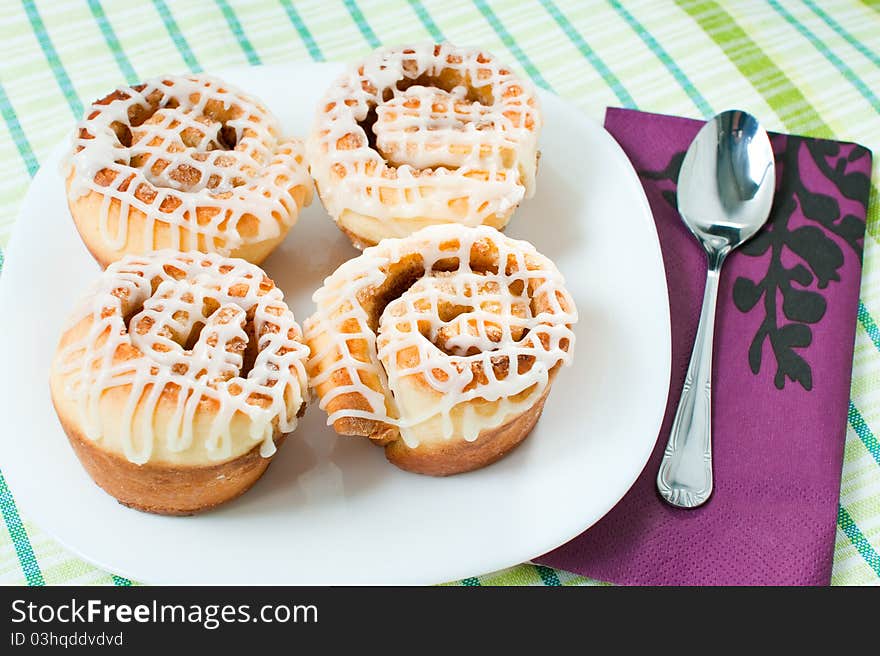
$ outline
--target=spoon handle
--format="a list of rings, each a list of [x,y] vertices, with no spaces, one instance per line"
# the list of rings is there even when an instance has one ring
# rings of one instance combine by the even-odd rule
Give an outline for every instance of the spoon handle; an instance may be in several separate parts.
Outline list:
[[[670,504],[682,508],[695,508],[706,502],[712,493],[713,485],[711,427],[711,400],[712,356],[717,293],[723,257],[709,257],[710,261],[699,324],[686,377],[667,446],[663,455],[657,478],[657,487],[662,498]]]

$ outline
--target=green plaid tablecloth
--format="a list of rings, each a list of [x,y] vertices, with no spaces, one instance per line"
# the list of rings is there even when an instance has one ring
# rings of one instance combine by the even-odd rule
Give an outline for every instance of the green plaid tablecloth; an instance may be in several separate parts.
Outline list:
[[[105,94],[114,85],[171,72],[304,60],[353,61],[378,46],[434,39],[485,47],[521,70],[537,84],[562,96],[600,122],[608,104],[703,118],[734,105],[754,112],[772,130],[858,141],[880,154],[880,4],[875,0],[852,2],[816,0],[714,1],[457,0],[405,1],[172,0],[65,0],[40,2],[5,0],[0,25],[0,167],[0,247],[6,246],[29,180],[53,146],[66,137],[88,102]],[[880,224],[878,218],[880,167],[875,166],[869,211],[833,575],[833,584],[880,584]],[[0,584],[89,583],[127,585],[131,582],[96,568],[70,554],[22,515],[0,472]],[[568,573],[529,564],[492,574],[477,573],[460,584],[589,584],[597,582]],[[19,320],[13,308],[4,308],[7,321]]]

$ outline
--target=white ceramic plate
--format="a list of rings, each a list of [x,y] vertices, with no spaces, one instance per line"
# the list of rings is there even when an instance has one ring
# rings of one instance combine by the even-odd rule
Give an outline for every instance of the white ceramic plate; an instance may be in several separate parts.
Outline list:
[[[670,368],[670,324],[663,263],[650,211],[635,172],[616,142],[599,126],[553,95],[541,95],[547,124],[541,138],[542,156],[536,196],[516,211],[507,233],[531,241],[563,271],[580,312],[574,364],[559,374],[539,424],[523,445],[502,461],[477,472],[440,479],[405,473],[386,462],[382,450],[359,438],[338,437],[325,425],[326,415],[313,404],[264,477],[243,497],[213,512],[190,518],[163,518],[124,508],[95,486],[76,460],[51,406],[47,382],[50,361],[66,315],[99,270],[82,245],[68,213],[58,163],[65,144],[43,163],[24,201],[0,280],[0,362],[4,363],[0,389],[0,466],[24,514],[78,555],[112,572],[151,583],[311,584],[436,583],[486,573],[528,560],[564,543],[595,523],[624,495],[642,469],[655,443],[666,400]],[[311,294],[338,264],[357,254],[316,200],[265,265],[301,323],[312,310]],[[341,69],[336,65],[297,65],[220,71],[216,74],[265,100],[291,134],[305,135],[321,93]]]

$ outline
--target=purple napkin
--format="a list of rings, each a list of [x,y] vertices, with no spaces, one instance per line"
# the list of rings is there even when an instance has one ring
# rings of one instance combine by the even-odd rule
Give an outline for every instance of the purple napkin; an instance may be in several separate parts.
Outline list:
[[[654,215],[666,269],[672,324],[672,368],[669,399],[658,442],[647,466],[631,490],[608,515],[588,531],[537,561],[548,565],[621,584],[660,585],[827,585],[830,581],[849,395],[871,161],[871,151],[853,143],[771,134],[777,165],[777,192],[769,223],[758,235],[729,258],[722,274],[716,326],[713,387],[715,488],[713,496],[703,508],[688,511],[671,508],[661,501],[655,490],[655,478],[682,387],[697,326],[706,268],[703,250],[685,228],[675,208],[675,185],[684,152],[703,123],[697,121],[620,109],[607,110],[605,126],[627,153],[642,181]]]

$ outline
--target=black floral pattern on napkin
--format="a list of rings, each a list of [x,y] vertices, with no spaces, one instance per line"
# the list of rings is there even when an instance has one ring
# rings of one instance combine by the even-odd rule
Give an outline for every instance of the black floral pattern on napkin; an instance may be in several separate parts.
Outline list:
[[[830,184],[842,198],[853,200],[867,210],[870,180],[863,172],[849,170],[851,164],[871,154],[865,147],[823,140],[775,134],[772,139],[780,175],[769,222],[754,238],[742,246],[739,252],[750,257],[763,257],[769,252],[767,267],[762,278],[756,279],[740,276],[733,285],[733,302],[742,313],[763,312],[763,319],[751,341],[747,354],[750,369],[756,375],[762,370],[764,341],[769,341],[776,363],[774,385],[783,390],[786,379],[799,383],[806,391],[813,388],[812,369],[802,353],[812,344],[813,334],[811,326],[821,322],[827,310],[826,297],[821,293],[831,282],[840,282],[840,270],[844,262],[843,248],[850,248],[858,257],[862,256],[865,221],[851,214],[843,214],[838,198],[814,190]],[[661,195],[677,212],[676,183],[685,152],[674,153],[664,170],[639,172],[640,177],[663,184]],[[815,165],[813,173],[823,177],[822,184],[807,184],[800,160],[804,155]],[[796,214],[805,221],[792,222]]]

